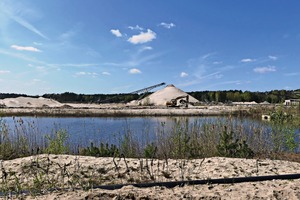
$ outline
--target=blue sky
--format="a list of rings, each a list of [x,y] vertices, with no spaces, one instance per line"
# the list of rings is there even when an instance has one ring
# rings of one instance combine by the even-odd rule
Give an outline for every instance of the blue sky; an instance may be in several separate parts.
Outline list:
[[[182,1],[176,0],[36,0],[0,0],[0,93],[22,93],[36,95],[51,93],[71,92],[88,94],[109,93],[126,93],[163,82],[174,85],[185,91],[220,90],[229,90],[233,89],[255,91],[267,91],[277,89],[291,90],[300,88],[299,80],[300,76],[300,1],[296,0],[253,0],[249,1],[231,0],[194,0]]]

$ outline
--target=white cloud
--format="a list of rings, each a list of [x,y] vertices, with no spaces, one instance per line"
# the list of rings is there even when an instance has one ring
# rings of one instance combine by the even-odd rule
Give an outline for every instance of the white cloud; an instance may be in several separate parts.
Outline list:
[[[256,59],[246,58],[244,59],[242,59],[241,62],[245,63],[252,62],[256,61]]]
[[[300,73],[294,72],[290,73],[286,73],[283,75],[288,76],[298,76]]]
[[[167,23],[163,22],[159,24],[159,25],[164,27],[165,28],[169,29],[175,27],[175,24],[173,23]]]
[[[183,77],[181,78],[186,77],[188,76],[188,73],[185,72],[181,72],[180,77]]]
[[[103,72],[100,74],[105,75],[112,75],[108,72]]]
[[[60,39],[64,41],[69,40],[76,35],[76,31],[74,30],[70,30],[68,31],[67,31],[63,33],[59,36],[59,40]]]
[[[154,49],[150,46],[146,46],[146,47],[141,48],[144,50],[150,50]]]
[[[43,43],[35,42],[32,43],[39,46],[43,45]]]
[[[42,33],[35,27],[31,24],[25,20],[17,16],[11,16],[14,21],[15,19],[15,21],[29,30],[35,33],[45,39],[47,39],[49,38]]]
[[[136,27],[130,26],[128,26],[129,29],[134,30],[141,30],[139,31],[145,30],[143,28],[138,25],[134,26]]]
[[[36,52],[40,52],[42,51],[34,47],[29,46],[25,46],[11,45],[11,48],[21,51],[29,51]]]
[[[221,61],[214,61],[213,64],[216,65],[224,63]]]
[[[75,24],[72,28],[61,33],[58,38],[60,41],[60,45],[65,45],[63,46],[67,45],[68,47],[68,45],[72,46],[71,43],[72,43],[72,39],[76,37],[81,30],[82,30],[83,26],[81,23],[76,23],[78,24]]]
[[[33,84],[34,83],[41,82],[43,81],[39,79],[32,79]]]
[[[46,69],[44,66],[36,66],[36,69],[42,71]]]
[[[129,42],[133,44],[140,44],[149,42],[156,38],[156,33],[149,29],[147,29],[147,32],[141,32],[140,34],[136,35],[134,35],[128,39]]]
[[[0,70],[0,74],[6,74],[11,72],[7,70]]]
[[[129,70],[129,73],[132,74],[138,74],[142,73],[139,69],[135,68],[133,68]]]
[[[80,76],[89,76],[96,77],[98,74],[94,72],[86,72],[80,71],[82,72],[78,72],[74,75],[77,77]]]
[[[141,53],[148,50],[152,50],[153,48],[150,46],[144,46],[146,47],[142,47],[141,50],[140,48],[138,52]]]
[[[45,62],[41,60],[39,60],[34,57],[30,57],[24,54],[16,53],[10,51],[4,50],[0,48],[0,54],[6,55],[11,57],[19,59],[32,63],[40,65],[43,65],[50,68],[58,71],[60,70],[59,66],[60,66],[59,64],[53,64]],[[33,67],[33,65],[31,64],[27,65]],[[62,65],[61,66],[65,66],[66,65]]]
[[[221,74],[216,74],[215,77],[216,79],[220,79],[225,75]]]
[[[213,73],[202,76],[201,77],[196,74],[192,75],[196,77],[195,79],[189,82],[187,82],[179,85],[181,86],[185,86],[183,87],[194,85],[200,84],[202,82],[206,79],[209,79],[218,78],[218,74],[220,74],[220,72],[213,72]]]
[[[0,10],[9,17],[9,18],[25,28],[36,34],[45,39],[48,39],[48,37],[46,36],[32,24],[28,21],[25,19],[26,13],[27,12],[29,11],[30,15],[30,17],[34,16],[36,13],[37,12],[32,9],[30,7],[30,9],[18,2],[19,3],[13,2],[15,3],[10,3],[10,1],[6,1],[5,3],[1,4],[0,5]]]
[[[110,62],[102,63],[105,65],[117,67],[130,67],[130,68],[138,66],[145,65],[151,62],[162,55],[161,53],[155,53],[157,54],[153,54],[145,56],[132,57],[132,58],[123,62],[118,63],[114,62]],[[0,52],[1,54],[1,50]]]
[[[122,33],[117,29],[111,29],[110,32],[117,37],[122,37]]]
[[[86,50],[86,55],[94,57],[101,57],[101,54],[95,50],[91,48],[88,48],[87,52]]]
[[[258,73],[262,73],[275,72],[276,71],[276,67],[274,66],[270,66],[266,67],[258,67],[253,69],[254,72]]]
[[[274,61],[278,59],[278,57],[274,56],[268,56],[269,59]]]
[[[86,75],[86,72],[78,72],[75,74],[79,76],[80,75]]]
[[[211,52],[213,53],[208,53],[201,56],[200,59],[204,60],[202,61],[209,59],[217,53]]]
[[[80,64],[72,63],[66,63],[64,64],[50,64],[51,66],[58,67],[91,67],[99,65],[100,64],[94,63],[78,63]]]

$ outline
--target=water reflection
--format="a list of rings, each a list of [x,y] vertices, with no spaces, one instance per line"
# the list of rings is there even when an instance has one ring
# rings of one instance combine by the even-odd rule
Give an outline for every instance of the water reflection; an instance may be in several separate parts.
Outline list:
[[[249,118],[223,117],[113,117],[94,118],[90,117],[66,117],[62,118],[52,117],[20,117],[16,118],[12,117],[4,117],[2,120],[2,124],[6,124],[8,132],[11,137],[18,135],[19,132],[37,143],[43,142],[43,136],[53,133],[55,131],[63,129],[67,131],[69,135],[69,142],[75,146],[87,146],[92,142],[95,144],[99,144],[100,142],[118,144],[121,137],[128,132],[137,141],[143,144],[149,143],[157,138],[157,134],[163,132],[167,132],[177,127],[184,127],[192,130],[194,128],[209,124],[216,124],[230,126],[229,128],[233,131],[238,133],[244,139],[253,143],[263,141],[267,142],[272,140],[272,130],[269,123],[264,122],[260,120]]]

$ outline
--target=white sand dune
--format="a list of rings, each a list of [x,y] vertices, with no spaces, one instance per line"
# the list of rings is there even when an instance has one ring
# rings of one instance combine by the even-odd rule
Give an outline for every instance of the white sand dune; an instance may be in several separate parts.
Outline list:
[[[57,101],[54,100],[41,97],[37,98],[25,97],[18,97],[16,98],[8,98],[1,100],[0,99],[0,104],[4,105],[7,107],[17,107],[15,108],[22,107],[28,108],[45,107],[59,107],[63,105]]]

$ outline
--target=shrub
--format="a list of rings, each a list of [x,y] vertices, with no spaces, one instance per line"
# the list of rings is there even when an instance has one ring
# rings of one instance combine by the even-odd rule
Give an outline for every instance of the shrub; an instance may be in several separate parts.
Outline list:
[[[82,148],[79,153],[81,155],[89,156],[102,157],[111,157],[118,156],[119,154],[119,149],[113,144],[109,145],[108,143],[104,144],[105,143],[101,143],[99,148],[94,146],[93,142],[91,142],[90,146],[86,148]]]
[[[236,157],[247,158],[251,158],[254,156],[254,152],[250,149],[245,141],[240,142],[239,139],[234,140],[233,137],[233,132],[231,131],[227,132],[227,128],[225,125],[225,129],[222,134],[220,140],[219,144],[217,146],[218,155],[220,156],[229,157]]]

